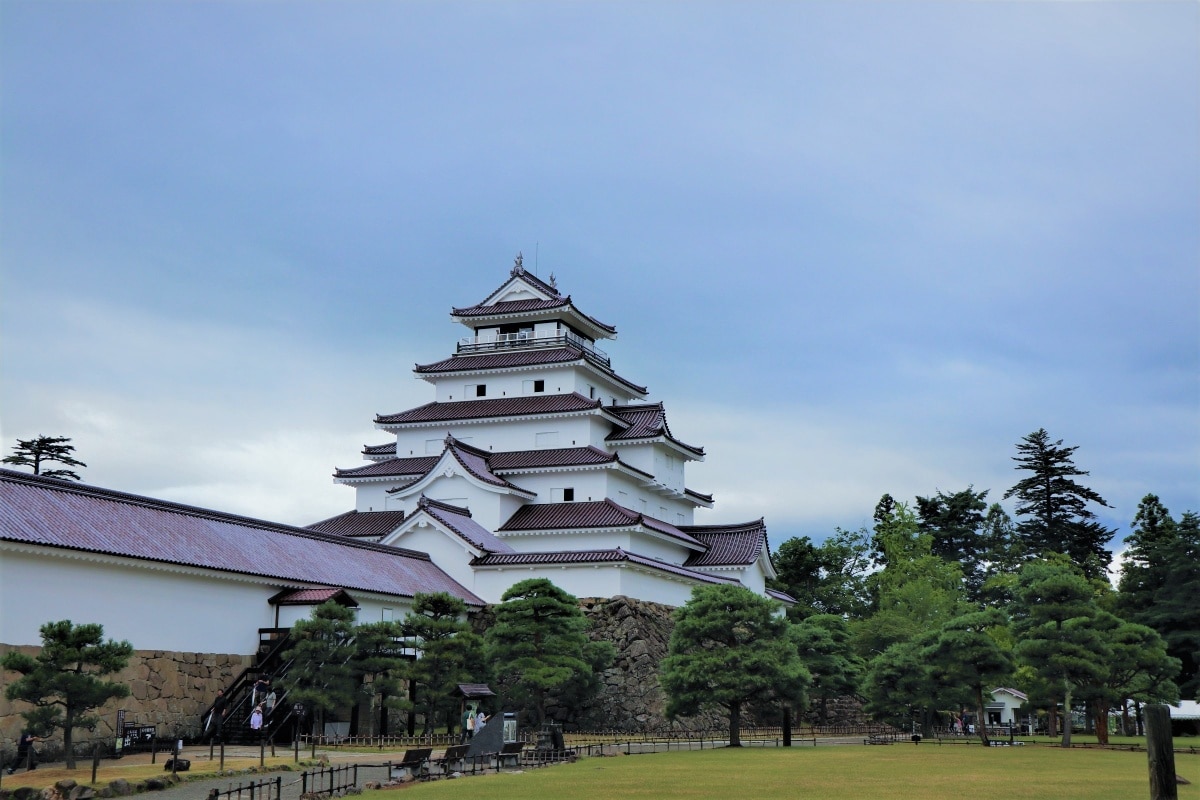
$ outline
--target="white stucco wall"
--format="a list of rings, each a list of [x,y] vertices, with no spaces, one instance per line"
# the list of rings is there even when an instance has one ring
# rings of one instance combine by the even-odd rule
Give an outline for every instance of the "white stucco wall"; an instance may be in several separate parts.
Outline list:
[[[75,623],[101,623],[107,638],[129,641],[136,649],[253,654],[258,644],[258,627],[274,627],[274,612],[267,600],[282,587],[265,585],[263,581],[125,559],[106,559],[49,548],[39,548],[36,554],[5,548],[0,551],[0,639],[7,644],[40,645],[39,627],[46,622],[68,619]]]
[[[645,572],[629,566],[557,566],[517,567],[500,570],[482,569],[477,571],[474,592],[489,602],[498,602],[505,591],[517,582],[532,578],[544,578],[577,597],[609,597],[620,595],[644,598],[674,606],[683,605],[690,597],[692,585],[662,577],[658,574]]]

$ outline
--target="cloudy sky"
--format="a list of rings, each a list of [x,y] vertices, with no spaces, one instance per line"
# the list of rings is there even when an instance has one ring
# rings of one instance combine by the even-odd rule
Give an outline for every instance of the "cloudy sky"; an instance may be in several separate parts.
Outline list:
[[[866,524],[883,492],[904,499],[975,485],[998,499],[1017,479],[1014,444],[1039,426],[1078,449],[1074,460],[1112,507],[1099,515],[1123,536],[1143,494],[1156,492],[1175,514],[1200,507],[1200,5],[1193,2],[831,3],[727,2],[0,2],[0,409],[4,446],[39,433],[72,436],[92,484],[302,525],[352,508],[352,490],[331,483],[332,469],[359,465],[361,445],[388,441],[371,420],[433,399],[410,368],[448,356],[460,332],[448,309],[479,301],[506,279],[515,253],[621,335],[606,347],[618,371],[666,403],[673,433],[709,452],[687,483],[718,502],[698,523],[767,518],[772,542]]]

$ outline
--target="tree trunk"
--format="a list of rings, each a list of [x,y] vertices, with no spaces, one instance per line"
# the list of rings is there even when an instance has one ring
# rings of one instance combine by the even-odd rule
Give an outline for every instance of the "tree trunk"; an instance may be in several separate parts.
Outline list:
[[[1063,733],[1060,747],[1069,748],[1071,745],[1072,724],[1071,701],[1072,696],[1070,683],[1068,683],[1065,689],[1063,712],[1064,719],[1063,724]]]
[[[741,747],[740,736],[740,702],[734,701],[730,706],[729,721],[730,719],[729,742],[729,747]]]
[[[989,738],[987,732],[987,728],[982,685],[976,686],[976,712],[981,743],[985,746],[989,745]]]
[[[1107,745],[1109,742],[1109,732],[1108,717],[1109,705],[1107,700],[1099,699],[1094,703],[1094,722],[1095,734],[1100,745]]]
[[[74,709],[68,708],[64,716],[64,728],[63,737],[65,754],[66,768],[70,770],[76,769],[76,764],[73,743],[73,731],[76,715]],[[122,735],[124,731],[118,731],[116,735]],[[31,742],[30,746],[31,750],[33,746]]]
[[[1052,738],[1058,735],[1058,720],[1057,709],[1053,706],[1048,709],[1047,726],[1047,735]]]

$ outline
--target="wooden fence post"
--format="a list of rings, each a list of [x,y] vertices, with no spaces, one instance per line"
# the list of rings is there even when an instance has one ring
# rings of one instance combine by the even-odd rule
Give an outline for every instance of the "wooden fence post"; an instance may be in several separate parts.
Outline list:
[[[1177,800],[1178,794],[1175,771],[1173,744],[1169,711],[1167,705],[1146,705],[1145,710],[1148,761],[1149,763],[1150,800]]]

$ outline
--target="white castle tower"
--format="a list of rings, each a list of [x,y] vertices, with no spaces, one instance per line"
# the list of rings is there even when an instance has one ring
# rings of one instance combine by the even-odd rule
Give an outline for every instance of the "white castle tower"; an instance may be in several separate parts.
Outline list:
[[[435,386],[435,401],[414,409],[376,416],[376,427],[396,437],[392,442],[364,447],[367,466],[335,471],[334,481],[356,488],[356,510],[309,527],[428,553],[436,565],[483,599],[494,603],[513,582],[541,576],[579,597],[629,596],[676,606],[686,602],[694,585],[735,582],[788,603],[792,599],[766,589],[766,578],[774,576],[763,519],[737,525],[694,526],[694,509],[713,506],[712,497],[686,487],[686,464],[704,459],[703,449],[673,437],[662,403],[646,403],[647,388],[617,374],[597,341],[616,338],[616,329],[582,312],[555,287],[524,270],[519,254],[508,280],[477,304],[452,310],[451,317],[469,330],[450,358],[414,367],[416,376]]]

